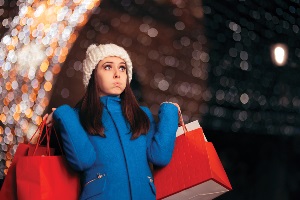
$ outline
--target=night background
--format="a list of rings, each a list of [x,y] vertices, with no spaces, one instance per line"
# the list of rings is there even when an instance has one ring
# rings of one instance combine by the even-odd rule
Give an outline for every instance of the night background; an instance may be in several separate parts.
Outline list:
[[[64,18],[56,15],[57,24],[48,14],[43,21],[39,18],[42,14],[33,14],[34,18],[16,19],[20,7],[26,4],[26,1],[8,1],[0,0],[0,73],[0,181],[4,179],[18,144],[25,141],[40,122],[43,115],[50,112],[51,108],[66,104],[75,106],[84,93],[82,81],[82,64],[86,49],[90,44],[115,43],[127,49],[132,59],[134,76],[131,85],[140,103],[149,107],[156,117],[161,102],[168,101],[177,102],[180,106],[186,123],[199,120],[208,140],[214,144],[232,186],[233,190],[217,198],[219,200],[297,200],[300,195],[300,165],[298,161],[300,157],[300,77],[300,0],[272,0],[268,1],[250,0],[239,1],[193,0],[112,0],[96,1],[89,11],[77,9],[83,16],[79,24],[67,19],[76,8],[80,1],[50,1],[53,5],[62,9],[51,10],[51,14],[64,13]],[[20,48],[31,41],[40,41],[45,47],[33,48],[32,53],[47,52],[35,69],[28,68],[17,62],[18,52],[14,54],[10,50]],[[273,50],[277,44],[281,44],[287,55],[286,63],[277,64],[272,57]],[[32,7],[37,8],[44,1],[31,1]],[[49,40],[50,36],[60,38],[56,40]],[[20,70],[17,65],[24,66]],[[26,27],[29,23],[33,28]]]

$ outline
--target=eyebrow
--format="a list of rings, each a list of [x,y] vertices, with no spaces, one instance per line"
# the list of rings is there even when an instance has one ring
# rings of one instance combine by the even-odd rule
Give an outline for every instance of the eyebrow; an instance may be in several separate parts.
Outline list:
[[[106,64],[112,64],[114,62],[106,62],[101,66],[104,66]],[[126,67],[126,63],[125,62],[121,62],[118,64],[124,64]]]

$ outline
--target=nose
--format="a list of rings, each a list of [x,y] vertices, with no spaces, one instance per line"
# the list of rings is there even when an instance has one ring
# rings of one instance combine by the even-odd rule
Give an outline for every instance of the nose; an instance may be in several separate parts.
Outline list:
[[[120,73],[118,69],[116,69],[114,74],[114,78],[120,78]]]

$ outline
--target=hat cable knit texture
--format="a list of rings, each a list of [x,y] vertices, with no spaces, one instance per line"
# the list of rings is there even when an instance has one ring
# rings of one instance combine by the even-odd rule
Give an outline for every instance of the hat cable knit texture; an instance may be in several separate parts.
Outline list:
[[[97,66],[100,61],[107,57],[113,56],[118,57],[124,60],[126,64],[127,68],[127,74],[130,84],[132,77],[132,63],[130,58],[126,50],[123,48],[117,45],[113,44],[101,44],[97,46],[96,44],[91,44],[88,48],[86,52],[86,57],[84,61],[83,62],[83,83],[85,87],[86,88],[88,84],[91,77],[92,72]]]

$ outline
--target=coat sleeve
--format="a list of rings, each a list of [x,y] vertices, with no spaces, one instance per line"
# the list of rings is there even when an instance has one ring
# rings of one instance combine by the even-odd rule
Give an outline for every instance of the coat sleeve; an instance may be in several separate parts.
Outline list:
[[[78,113],[74,109],[67,105],[62,105],[55,110],[53,116],[55,123],[57,123],[60,130],[61,135],[64,149],[66,156],[66,158],[70,164],[74,169],[78,171],[82,171],[90,167],[94,164],[96,158],[96,154],[94,148],[89,139],[87,133],[82,126],[79,119]]]
[[[170,162],[174,148],[175,141],[176,137],[176,133],[178,126],[178,108],[172,104],[168,103],[163,103],[160,108],[158,115],[160,121],[156,124],[152,115],[148,108],[143,107],[143,109],[149,117],[150,123],[150,128],[147,134],[147,157],[149,161],[155,165],[160,166],[165,166]]]

